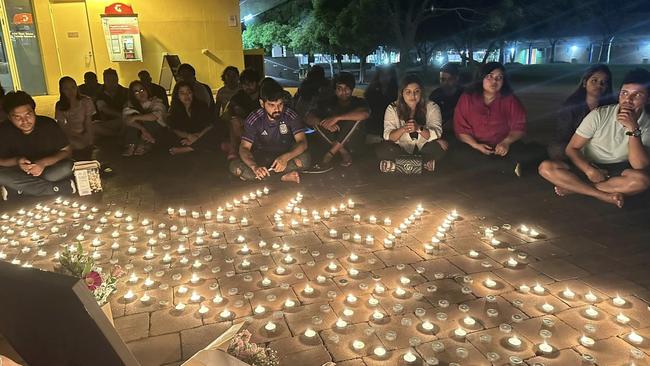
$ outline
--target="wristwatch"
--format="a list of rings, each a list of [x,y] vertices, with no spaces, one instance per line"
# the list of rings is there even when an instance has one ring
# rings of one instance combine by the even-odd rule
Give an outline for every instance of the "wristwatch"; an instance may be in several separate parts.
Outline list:
[[[627,131],[624,133],[628,136],[635,137],[641,137],[642,133],[640,129],[638,128],[632,131]]]

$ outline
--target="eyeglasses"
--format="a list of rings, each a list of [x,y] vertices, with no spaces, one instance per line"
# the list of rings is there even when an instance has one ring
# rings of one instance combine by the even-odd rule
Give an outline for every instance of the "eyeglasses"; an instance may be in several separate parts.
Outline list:
[[[501,81],[505,78],[504,77],[503,75],[499,75],[487,74],[485,77],[485,79],[493,81]]]
[[[141,88],[139,89],[135,89],[134,88],[133,93],[137,95],[142,93],[146,91],[145,90]]]
[[[628,99],[632,100],[632,101],[641,99],[646,97],[647,95],[646,93],[637,91],[633,92],[631,92],[627,90],[621,90],[619,94],[620,97],[624,99]]]

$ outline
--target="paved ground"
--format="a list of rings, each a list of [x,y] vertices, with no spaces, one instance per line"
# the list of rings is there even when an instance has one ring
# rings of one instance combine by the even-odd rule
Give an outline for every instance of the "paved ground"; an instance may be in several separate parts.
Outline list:
[[[123,160],[116,149],[106,148],[98,155],[118,173],[106,181],[104,194],[74,200],[100,209],[92,220],[85,220],[91,230],[82,241],[89,249],[95,228],[104,226],[105,244],[98,249],[102,262],[131,263],[139,279],[133,284],[123,279],[111,304],[117,330],[143,365],[177,365],[209,342],[233,322],[248,320],[256,341],[267,342],[280,352],[282,364],[320,365],[330,360],[346,366],[406,364],[402,357],[410,350],[417,356],[416,365],[428,360],[430,364],[491,365],[517,364],[517,356],[530,365],[584,365],[583,355],[591,355],[599,365],[648,365],[650,326],[646,301],[650,299],[648,198],[630,200],[622,210],[581,197],[555,198],[550,187],[534,174],[517,179],[506,164],[490,164],[452,156],[441,164],[434,175],[412,177],[379,175],[370,156],[359,159],[353,167],[321,175],[305,176],[301,186],[276,182],[245,184],[226,176],[224,158],[205,155],[170,157],[160,153],[147,158]],[[44,267],[51,266],[51,258],[59,242],[69,242],[83,230],[83,225],[60,225],[67,238],[49,235],[45,257],[0,243],[9,260],[16,258]],[[550,131],[545,107],[559,98],[545,94],[527,94],[526,99],[536,136],[543,141]],[[303,215],[283,214],[284,231],[276,231],[274,215],[301,192],[300,208],[306,209],[310,224],[290,228],[292,218],[301,222]],[[14,215],[40,202],[68,213],[66,223],[73,222],[77,209],[41,199],[2,204],[0,211]],[[216,210],[267,185],[271,192],[224,213],[226,219],[234,215],[237,224],[217,223]],[[420,204],[425,211],[386,249],[383,242]],[[432,237],[454,208],[460,215],[440,244],[431,245]],[[168,206],[204,214],[208,209],[214,214],[210,220],[166,215]],[[356,205],[325,220],[324,210],[336,207],[352,198]],[[540,330],[550,330],[551,354],[540,353]],[[148,237],[157,237],[153,259],[144,259]],[[626,337],[632,329],[647,339],[637,346]],[[209,311],[203,315],[197,313],[200,305],[189,300],[194,291]],[[113,223],[119,232],[120,249],[111,250]],[[136,235],[136,254],[128,254],[128,235]],[[541,234],[536,238],[518,230],[523,223]],[[596,344],[586,348],[580,341],[582,334],[594,339]],[[373,356],[376,346],[389,350],[384,358]],[[240,234],[251,251],[247,256],[241,253]],[[269,320],[278,327],[272,334],[263,329]],[[334,325],[340,317],[349,324],[341,330]],[[585,314],[591,303],[598,314],[591,318]],[[225,321],[219,316],[225,308],[234,314]],[[351,346],[356,339],[366,343],[359,351]],[[128,231],[127,215],[134,217],[134,230]],[[626,303],[617,307],[611,300],[619,295]],[[464,338],[454,334],[459,326],[469,334]],[[145,287],[146,269],[155,284]],[[293,308],[284,308],[286,298],[297,302]],[[146,304],[138,300],[145,292],[152,298]],[[136,295],[128,302],[122,296],[130,290]],[[266,308],[264,314],[253,314],[258,304]],[[590,290],[597,297],[593,302],[584,297]],[[434,325],[432,331],[422,328],[425,320]],[[316,331],[316,337],[305,337],[307,328]],[[194,285],[190,280],[193,272],[201,279]],[[490,240],[488,228],[492,228],[497,245]],[[187,305],[181,312],[173,309],[181,302]],[[212,301],[217,293],[224,299],[220,304]],[[562,293],[568,288],[576,294],[572,298]],[[373,318],[375,310],[384,315],[380,321]],[[621,313],[630,319],[628,323],[615,317]],[[312,218],[312,210],[319,210],[320,220]],[[164,254],[170,252],[171,263],[163,262]],[[369,223],[370,214],[379,218],[376,224]],[[189,249],[179,255],[179,242]],[[385,216],[393,220],[389,226],[382,223]],[[110,220],[104,225],[99,220],[104,214]],[[375,288],[377,283],[386,288],[383,294]],[[285,267],[285,274],[277,274],[277,266]],[[354,242],[354,233],[361,235],[361,243]],[[304,293],[307,285],[315,290],[313,294]],[[178,293],[182,285],[188,288],[187,294]],[[114,217],[117,210],[125,212],[122,218]],[[271,282],[267,287],[261,282],[266,276]],[[523,343],[513,348],[507,340]],[[400,287],[407,292],[401,296],[395,292]],[[366,235],[372,235],[372,243],[366,244]],[[48,222],[44,234],[56,223]],[[147,217],[149,226],[139,225]],[[289,253],[294,260],[284,262]],[[355,311],[345,316],[345,308]],[[240,224],[245,216],[249,225]],[[357,213],[362,222],[353,221]]]

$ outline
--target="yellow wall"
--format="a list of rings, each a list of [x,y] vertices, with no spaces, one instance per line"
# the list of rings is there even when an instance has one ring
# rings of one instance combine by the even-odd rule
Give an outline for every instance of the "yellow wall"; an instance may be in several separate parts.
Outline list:
[[[143,69],[149,70],[154,80],[158,80],[164,52],[179,55],[181,62],[192,64],[197,71],[197,79],[216,89],[223,85],[220,76],[224,68],[229,65],[237,66],[241,71],[243,67],[243,55],[240,25],[232,27],[228,25],[229,15],[235,15],[239,20],[239,0],[142,0],[122,1],[132,6],[139,20],[144,62],[110,62],[100,17],[105,7],[117,1],[107,1],[87,0],[86,5],[97,74],[101,80],[101,72],[108,67],[117,69],[121,84],[127,86],[129,82],[137,78],[137,72]],[[34,0],[34,8],[49,94],[58,94],[58,79],[61,77],[53,26],[49,9],[49,0]],[[203,54],[202,49],[208,49],[213,56]],[[72,23],[79,19],[70,19]]]

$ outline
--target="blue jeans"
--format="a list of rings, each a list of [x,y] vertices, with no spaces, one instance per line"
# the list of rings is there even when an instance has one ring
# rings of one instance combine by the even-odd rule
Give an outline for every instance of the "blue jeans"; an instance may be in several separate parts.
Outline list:
[[[0,167],[0,185],[26,195],[37,196],[41,196],[72,193],[72,189],[70,182],[73,172],[72,173],[73,162],[70,160],[61,160],[55,164],[44,169],[41,175],[37,177],[29,175],[23,171],[18,166],[12,167]]]

